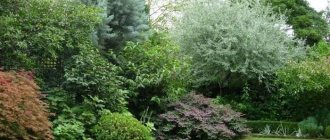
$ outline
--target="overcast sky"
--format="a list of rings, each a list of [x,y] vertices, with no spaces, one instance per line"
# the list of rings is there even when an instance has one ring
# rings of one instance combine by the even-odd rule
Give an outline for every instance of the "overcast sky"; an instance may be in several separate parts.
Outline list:
[[[327,4],[327,0],[306,0],[310,3],[311,7],[312,7],[318,11],[324,10],[327,6],[328,2]]]

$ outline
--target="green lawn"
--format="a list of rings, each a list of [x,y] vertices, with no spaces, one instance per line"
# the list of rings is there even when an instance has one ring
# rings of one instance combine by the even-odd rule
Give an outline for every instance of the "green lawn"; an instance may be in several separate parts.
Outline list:
[[[249,137],[244,139],[245,140],[312,140],[310,139],[300,139],[286,138],[269,138],[255,137]]]

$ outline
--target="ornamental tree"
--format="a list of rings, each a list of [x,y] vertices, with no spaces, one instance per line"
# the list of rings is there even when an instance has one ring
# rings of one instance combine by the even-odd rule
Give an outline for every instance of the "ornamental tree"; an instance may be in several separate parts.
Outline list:
[[[268,75],[271,75],[289,61],[304,54],[304,49],[302,41],[296,40],[287,36],[287,35],[282,29],[285,24],[285,18],[281,15],[274,14],[271,8],[253,0],[237,2],[212,0],[208,1],[192,1],[183,8],[179,19],[175,22],[174,26],[171,30],[173,36],[180,44],[183,51],[192,58],[192,74],[195,80],[194,85],[198,87],[218,84],[221,89],[233,85],[240,87],[249,80],[265,80]]]

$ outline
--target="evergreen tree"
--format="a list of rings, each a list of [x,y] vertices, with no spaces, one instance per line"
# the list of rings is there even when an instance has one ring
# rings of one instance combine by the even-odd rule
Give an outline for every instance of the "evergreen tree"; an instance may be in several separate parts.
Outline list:
[[[104,19],[102,24],[99,28],[96,34],[99,46],[106,50],[111,49],[117,49],[122,47],[126,41],[137,41],[144,40],[148,35],[149,26],[148,22],[148,18],[146,10],[145,0],[80,0],[84,3],[88,5],[95,5],[104,9],[104,15],[102,15]]]
[[[326,22],[322,17],[321,13],[319,13],[309,6],[308,2],[305,0],[265,0],[273,6],[275,11],[278,12],[285,13],[288,19],[286,23],[292,26],[296,37],[306,39],[306,43],[309,45],[313,45],[317,43],[325,37],[328,33],[328,27]]]

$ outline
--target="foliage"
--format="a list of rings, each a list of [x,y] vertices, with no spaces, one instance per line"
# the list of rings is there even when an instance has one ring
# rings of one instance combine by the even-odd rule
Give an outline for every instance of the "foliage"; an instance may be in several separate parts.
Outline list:
[[[318,124],[317,120],[313,117],[310,117],[305,120],[304,120],[298,124],[299,128],[302,130],[303,134],[306,134],[310,136],[315,137],[322,135],[323,127],[318,125]]]
[[[48,119],[49,113],[47,110],[47,105],[39,99],[43,97],[39,91],[39,87],[35,83],[31,74],[24,72],[17,73],[9,72],[0,72],[0,119],[0,138],[3,139],[53,139],[51,128],[52,126]]]
[[[329,139],[330,137],[330,126],[327,126],[325,129],[324,136],[325,134],[325,137]]]
[[[32,68],[38,68],[42,66],[40,62],[52,61],[59,62],[66,60],[76,53],[82,48],[90,47],[91,43],[91,39],[90,35],[100,20],[98,16],[99,10],[95,8],[85,6],[78,3],[66,0],[60,0],[56,1],[50,0],[30,0],[26,1],[17,1],[21,7],[16,7],[16,10],[0,17],[0,39],[1,45],[0,49],[3,54],[8,57],[6,63],[14,64],[18,67],[27,69]]]
[[[276,129],[282,127],[287,129],[287,132],[291,134],[292,133],[298,129],[298,123],[294,122],[278,121],[247,121],[246,124],[248,128],[251,128],[252,132],[256,133],[261,131],[268,126],[271,128],[269,129]]]
[[[309,57],[313,59],[318,59],[326,57],[329,57],[330,55],[330,46],[328,42],[321,40],[323,41],[321,41],[314,47],[309,51]]]
[[[93,132],[96,136],[96,140],[152,140],[154,139],[151,134],[149,130],[144,126],[136,119],[131,116],[123,114],[115,113],[109,113],[111,114],[107,114],[103,115],[97,125],[93,128]]]
[[[172,31],[175,37],[182,47],[184,52],[188,55],[192,57],[192,70],[196,87],[205,86],[207,89],[207,85],[216,84],[221,88],[226,87],[243,87],[247,81],[253,79],[258,81],[265,80],[267,76],[274,74],[276,70],[280,68],[300,53],[303,49],[301,42],[294,40],[287,36],[285,32],[281,30],[281,26],[274,26],[285,24],[283,16],[274,14],[270,8],[252,0],[239,2],[228,2],[230,1],[220,2],[217,0],[210,0],[212,1],[196,2],[196,1],[189,3],[183,11],[180,19],[176,22]]]
[[[136,41],[145,39],[147,36],[149,27],[148,24],[148,20],[147,15],[145,9],[145,0],[108,0],[109,5],[108,3],[107,12],[113,15],[113,20],[107,24],[111,27],[114,34],[114,37],[109,39],[107,42],[106,46],[107,48],[119,46],[123,46],[126,41]]]
[[[64,120],[61,122],[57,122],[57,124],[58,126],[54,128],[54,134],[56,138],[60,140],[75,139],[83,139],[85,138],[84,133],[85,129],[84,128],[83,123],[76,120]]]
[[[311,116],[321,109],[327,108],[330,102],[327,98],[330,92],[330,67],[328,58],[320,58],[320,60],[308,60],[301,62],[293,62],[285,68],[278,71],[277,76],[278,76],[277,83],[280,85],[279,94],[283,103],[283,107],[290,111],[291,117],[298,119],[302,119],[302,117]]]
[[[268,3],[270,3],[276,12],[283,13],[288,17],[287,24],[291,25],[296,37],[306,39],[306,43],[312,46],[312,45],[316,44],[320,41],[326,36],[327,36],[329,31],[327,23],[322,17],[321,13],[319,13],[309,6],[309,3],[305,0],[267,0]]]
[[[128,43],[123,50],[119,53],[117,57],[120,66],[123,70],[123,75],[131,82],[127,82],[127,84],[134,96],[131,96],[130,103],[133,112],[141,112],[148,107],[156,111],[165,106],[169,102],[176,99],[186,92],[186,87],[188,84],[188,71],[189,66],[185,57],[179,53],[179,47],[175,44],[163,33],[155,33],[148,41],[141,43]]]
[[[103,24],[99,27],[97,32],[98,42],[99,46],[106,50],[113,49],[120,49],[124,46],[127,41],[141,41],[145,40],[148,36],[150,32],[149,31],[148,19],[145,4],[145,0],[80,0],[86,4],[95,5],[104,9],[103,18]]]
[[[65,79],[64,86],[66,90],[70,92],[75,94],[75,98],[78,103],[83,101],[83,97],[96,96],[104,100],[107,109],[114,111],[121,111],[125,110],[127,91],[123,89],[122,85],[124,78],[119,76],[120,68],[112,64],[107,62],[107,60],[102,57],[96,49],[87,49],[82,51],[79,55],[74,56],[72,59],[72,63],[68,65],[65,70]]]
[[[2,0],[0,4],[0,16],[6,15],[7,14],[11,12],[15,12],[17,9],[17,7],[23,6],[20,4],[25,4],[19,1],[21,0]]]
[[[202,95],[198,95],[194,93],[191,93],[181,98],[179,101],[169,105],[169,111],[164,114],[160,114],[160,122],[158,130],[159,131],[158,136],[159,139],[195,139],[212,140],[219,139],[223,140],[239,138],[240,137],[248,132],[248,130],[243,123],[244,119],[241,118],[242,114],[234,111],[228,106],[217,106],[211,103],[211,99],[203,97]]]

